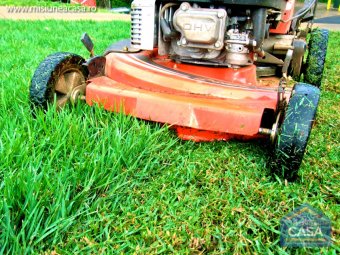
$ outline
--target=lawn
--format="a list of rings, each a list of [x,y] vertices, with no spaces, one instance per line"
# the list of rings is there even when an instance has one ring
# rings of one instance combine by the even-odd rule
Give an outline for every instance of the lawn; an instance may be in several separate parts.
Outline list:
[[[0,20],[0,180],[0,254],[121,254],[125,253],[148,254],[168,253],[187,254],[191,253],[236,254],[339,254],[340,205],[339,180],[340,157],[339,153],[340,129],[339,113],[340,97],[339,68],[340,52],[338,47],[340,33],[331,33],[325,78],[318,116],[300,172],[300,179],[292,183],[272,177],[267,167],[268,151],[262,141],[246,142],[233,141],[209,143],[180,142],[174,133],[165,127],[82,105],[57,113],[51,109],[46,116],[40,113],[35,120],[31,116],[28,98],[30,80],[37,66],[48,54],[58,51],[69,51],[88,57],[87,52],[80,42],[79,37],[86,30],[93,38],[96,46],[95,50],[99,54],[112,42],[129,36],[129,24],[121,22],[83,22],[39,21],[21,22]],[[318,249],[288,249],[279,247],[280,219],[304,202],[321,210],[331,219],[333,226],[333,247]]]
[[[44,0],[0,0],[0,6],[44,6],[49,7],[53,6],[62,7],[69,6],[69,4],[68,3],[64,3],[60,1]],[[113,7],[117,7],[129,5],[123,0],[112,0],[111,2],[111,6]],[[101,8],[97,9],[100,11],[104,11],[106,9]],[[105,1],[101,1],[104,2],[105,4]],[[70,2],[72,1],[67,1]],[[102,6],[104,5],[99,5]]]
[[[9,5],[10,6],[63,6],[68,5],[58,1],[46,0],[1,0],[0,3],[0,5],[5,6]]]
[[[80,10],[75,7],[80,5],[76,4],[72,4],[60,2],[61,1],[43,0],[0,0],[0,6],[22,6],[29,7],[27,6],[37,7],[39,6],[52,8],[53,7],[64,7],[62,8],[68,7],[70,11],[75,10]],[[124,6],[127,4],[119,1],[114,1],[116,2],[112,2],[112,7],[119,7]],[[109,13],[109,10],[105,8],[101,7],[97,7],[95,12],[105,13]],[[89,12],[94,10],[89,8],[91,7],[87,7],[83,6],[82,7],[81,11],[83,8],[87,8]]]

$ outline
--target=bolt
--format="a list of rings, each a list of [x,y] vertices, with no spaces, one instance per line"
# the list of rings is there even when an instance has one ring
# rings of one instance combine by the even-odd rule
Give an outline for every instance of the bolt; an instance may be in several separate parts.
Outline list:
[[[216,42],[214,46],[217,48],[221,47],[221,43],[220,42]]]
[[[181,6],[182,11],[187,11],[189,9],[190,5],[187,3],[183,3]]]
[[[187,42],[186,38],[182,38],[181,41],[182,44],[185,45],[187,44]]]
[[[225,15],[224,12],[220,11],[217,13],[218,18],[222,19],[222,17],[223,19]]]

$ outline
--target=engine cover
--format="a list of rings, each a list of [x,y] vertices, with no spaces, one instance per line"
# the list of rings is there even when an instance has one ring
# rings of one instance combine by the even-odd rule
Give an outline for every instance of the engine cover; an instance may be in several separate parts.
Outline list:
[[[135,49],[152,50],[154,47],[154,42],[155,20],[155,0],[134,0],[131,5],[131,44]]]
[[[208,49],[221,50],[224,46],[224,35],[226,28],[226,24],[227,14],[224,9],[215,9],[197,8],[193,8],[188,2],[183,2],[180,7],[175,13],[173,23],[175,29],[181,33],[181,37],[177,44],[183,47],[191,47],[195,48]]]

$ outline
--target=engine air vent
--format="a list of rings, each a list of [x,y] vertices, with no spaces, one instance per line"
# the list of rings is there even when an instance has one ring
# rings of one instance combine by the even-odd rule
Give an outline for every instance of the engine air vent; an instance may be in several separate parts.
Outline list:
[[[131,9],[131,44],[134,48],[146,50],[152,50],[154,46],[154,37],[155,15],[155,1],[151,0],[136,0],[132,2]]]

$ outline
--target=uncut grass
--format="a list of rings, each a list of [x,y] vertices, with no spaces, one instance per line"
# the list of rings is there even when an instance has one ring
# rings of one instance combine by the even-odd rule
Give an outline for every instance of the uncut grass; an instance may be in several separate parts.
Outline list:
[[[44,7],[64,7],[62,8],[69,7],[70,11],[78,5],[77,3],[65,3],[61,1],[43,0],[0,0],[0,6],[26,6],[39,7],[37,6]],[[119,1],[115,1],[117,2],[112,2],[112,7],[117,7],[124,6],[127,4]],[[98,12],[108,12],[108,10],[104,8],[100,7],[97,7],[96,10]],[[82,8],[84,7],[86,6],[82,6]],[[76,10],[77,9],[75,9],[72,10]],[[93,12],[93,10],[90,11]]]
[[[162,252],[183,254],[206,252],[217,254],[306,254],[322,252],[332,254],[339,252],[339,237],[335,232],[332,237],[335,244],[329,248],[309,250],[279,248],[279,233],[280,219],[302,203],[308,203],[322,210],[332,221],[333,229],[339,229],[339,131],[338,107],[340,99],[339,92],[339,51],[335,48],[340,38],[340,33],[332,33],[327,62],[326,75],[317,124],[314,128],[300,172],[301,179],[294,183],[272,178],[267,167],[268,151],[261,141],[247,143],[234,141],[209,143],[180,142],[172,131],[158,125],[107,112],[97,107],[92,108],[82,105],[57,113],[51,109],[45,117],[41,112],[35,120],[31,117],[28,99],[29,83],[35,69],[45,56],[55,51],[70,51],[85,56],[89,55],[79,41],[79,37],[85,30],[93,37],[98,55],[112,42],[129,36],[129,24],[121,22],[63,22],[59,21],[37,22],[0,21],[0,110],[0,253],[14,254],[56,252],[60,254],[75,253],[128,253],[153,254]]]
[[[47,7],[54,6],[68,6],[60,1],[44,0],[43,0],[0,0],[0,5],[7,6],[49,6]]]

